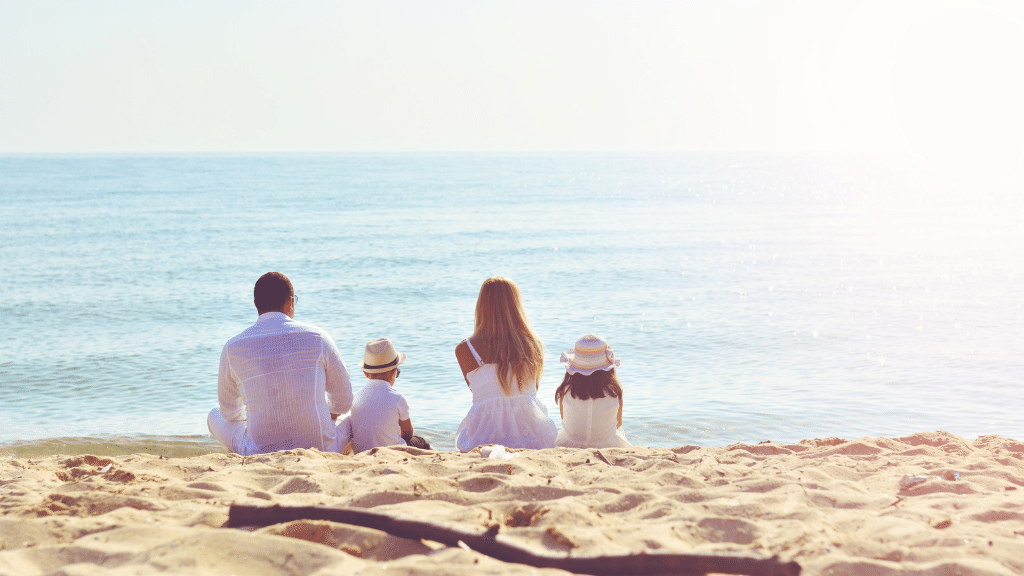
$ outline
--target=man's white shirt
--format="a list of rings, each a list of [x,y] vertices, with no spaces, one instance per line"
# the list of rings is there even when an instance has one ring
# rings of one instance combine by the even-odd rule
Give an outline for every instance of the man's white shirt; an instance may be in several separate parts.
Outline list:
[[[247,420],[246,439],[253,451],[261,453],[293,448],[316,448],[322,451],[339,452],[344,445],[330,414],[343,414],[350,409],[353,399],[350,377],[335,343],[325,331],[315,326],[296,321],[280,311],[261,314],[256,323],[227,342],[221,355],[218,385],[218,395],[221,414],[226,421]]]

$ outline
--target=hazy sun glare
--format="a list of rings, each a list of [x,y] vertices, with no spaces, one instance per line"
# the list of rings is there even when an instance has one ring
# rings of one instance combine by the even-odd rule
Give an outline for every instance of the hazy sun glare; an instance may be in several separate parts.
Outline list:
[[[864,2],[853,4],[810,2],[521,2],[255,3],[236,0],[155,4],[102,0],[85,4],[64,1],[0,2],[0,152],[291,151],[524,151],[849,152],[919,159],[934,168],[974,176],[1019,172],[1024,142],[1024,8],[1014,2]]]
[[[893,93],[900,124],[906,134],[911,150],[928,163],[960,177],[981,171],[1004,172],[1019,161],[1024,150],[1024,37],[1020,24],[989,10],[957,8],[940,11],[908,28],[899,44],[893,74]]]

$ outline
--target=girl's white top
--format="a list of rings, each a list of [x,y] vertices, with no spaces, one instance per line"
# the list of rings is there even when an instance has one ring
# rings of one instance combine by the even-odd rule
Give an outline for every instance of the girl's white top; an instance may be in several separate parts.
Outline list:
[[[621,428],[617,428],[617,417],[619,405],[619,398],[608,396],[595,399],[581,400],[567,393],[562,399],[562,427],[558,434],[556,443],[559,447],[582,448],[630,447]]]
[[[478,353],[467,340],[467,345],[480,366],[466,375],[473,398],[473,404],[469,412],[458,427],[456,443],[460,451],[467,452],[478,446],[486,444],[498,444],[511,448],[528,448],[539,449],[555,447],[557,432],[555,425],[548,415],[545,407],[536,397],[537,383],[529,382],[520,390],[514,377],[510,379],[511,395],[505,394],[498,380],[496,363],[483,364]]]

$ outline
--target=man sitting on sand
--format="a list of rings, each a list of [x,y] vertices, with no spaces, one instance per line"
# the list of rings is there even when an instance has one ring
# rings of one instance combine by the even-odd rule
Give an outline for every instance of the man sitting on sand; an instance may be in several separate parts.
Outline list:
[[[414,436],[408,402],[402,394],[394,390],[394,385],[401,372],[399,367],[407,358],[406,354],[398,353],[391,341],[385,337],[367,342],[363,360],[360,365],[368,381],[356,396],[350,416],[338,424],[338,428],[352,439],[352,452],[359,452],[377,447],[400,445],[406,445],[429,450],[431,446],[421,436]]]
[[[352,406],[353,395],[349,375],[337,347],[329,335],[318,327],[293,320],[296,298],[290,280],[280,272],[270,272],[260,277],[254,287],[254,303],[259,315],[256,323],[228,341],[221,354],[218,384],[219,408],[212,409],[208,418],[209,431],[219,442],[242,456],[295,448],[315,448],[327,452],[340,452],[345,443],[333,421]]]

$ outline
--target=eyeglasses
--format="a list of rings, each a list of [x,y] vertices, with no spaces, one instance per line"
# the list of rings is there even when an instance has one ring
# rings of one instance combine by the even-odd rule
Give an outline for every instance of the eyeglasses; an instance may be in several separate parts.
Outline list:
[[[292,295],[291,300],[292,298],[292,303],[295,304],[298,302],[298,298],[297,295]]]
[[[396,368],[396,379],[401,373],[401,372],[400,368]]]

